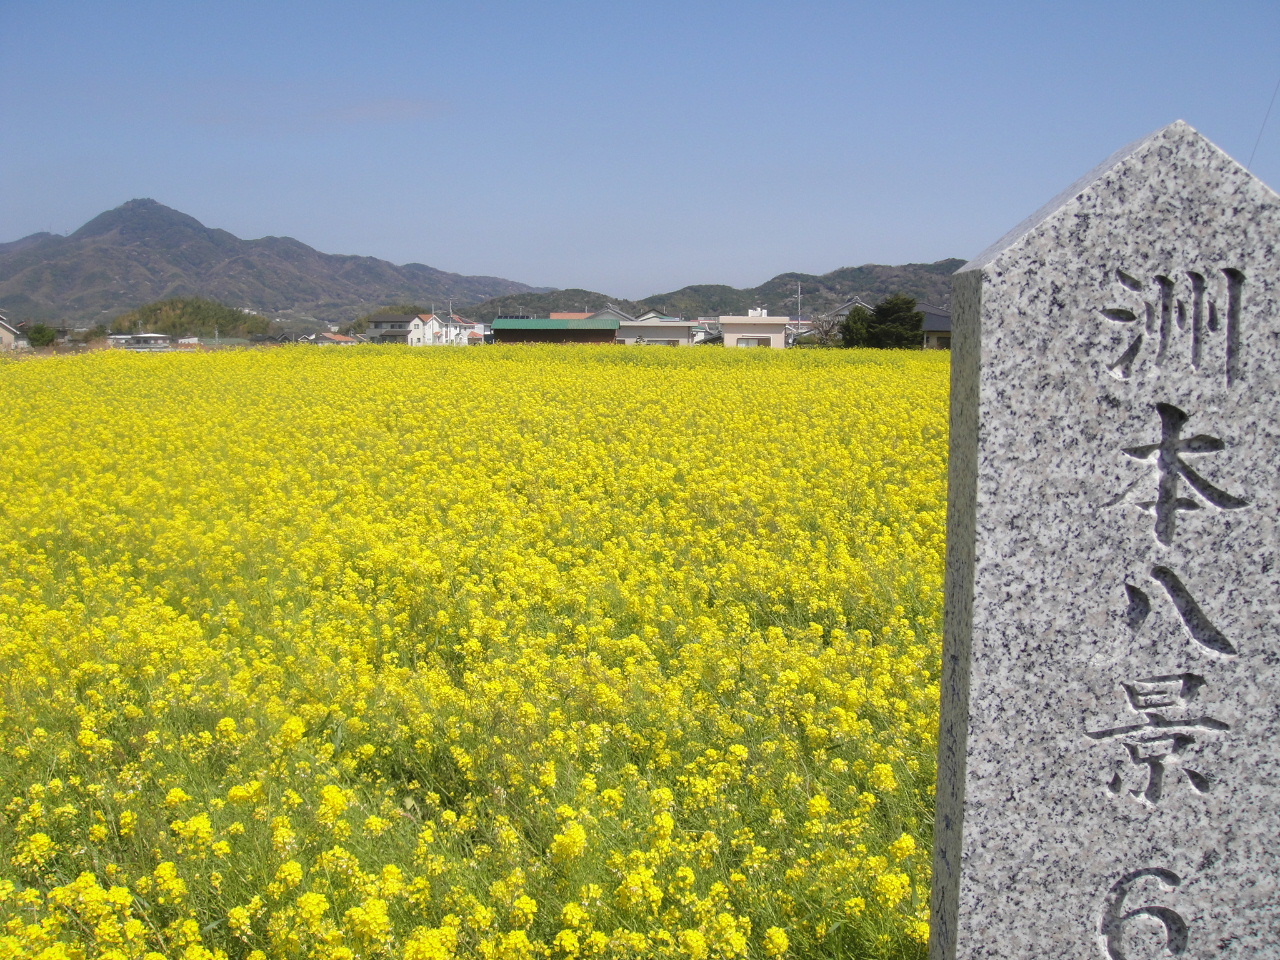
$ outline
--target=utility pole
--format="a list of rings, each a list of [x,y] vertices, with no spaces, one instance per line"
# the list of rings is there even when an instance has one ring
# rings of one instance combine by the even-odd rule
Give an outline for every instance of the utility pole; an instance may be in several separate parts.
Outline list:
[[[797,292],[794,299],[797,301],[797,308],[796,321],[794,325],[793,340],[801,334],[802,330],[802,287],[800,282],[797,282]]]

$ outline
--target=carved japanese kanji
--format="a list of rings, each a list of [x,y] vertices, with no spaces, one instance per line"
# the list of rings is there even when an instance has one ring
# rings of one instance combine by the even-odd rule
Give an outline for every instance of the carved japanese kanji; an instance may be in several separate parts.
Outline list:
[[[1196,674],[1183,673],[1150,677],[1122,683],[1131,708],[1143,716],[1142,721],[1086,732],[1086,736],[1094,741],[1117,740],[1125,747],[1131,765],[1147,768],[1146,782],[1141,788],[1128,790],[1130,796],[1150,804],[1157,804],[1163,795],[1167,773],[1175,762],[1195,791],[1207,794],[1212,788],[1215,778],[1180,763],[1181,759],[1197,742],[1197,735],[1207,731],[1218,732],[1231,730],[1225,722],[1206,716],[1189,716],[1189,707],[1206,681]],[[1117,771],[1108,785],[1112,793],[1121,794],[1125,779]]]
[[[1192,639],[1207,649],[1225,656],[1235,656],[1238,652],[1236,648],[1216,626],[1212,623],[1175,572],[1167,566],[1159,565],[1151,568],[1150,578],[1162,586]],[[1150,613],[1151,605],[1149,596],[1145,591],[1130,583],[1125,583],[1128,600],[1126,620],[1130,629],[1135,631],[1143,625]]]
[[[1245,277],[1241,269],[1227,267],[1220,270],[1187,270],[1180,273],[1156,274],[1147,283],[1119,269],[1114,272],[1114,281],[1121,291],[1117,298],[1123,303],[1102,308],[1099,313],[1108,321],[1130,327],[1134,334],[1123,352],[1107,366],[1108,373],[1120,380],[1129,380],[1147,344],[1154,344],[1153,362],[1158,368],[1166,365],[1176,337],[1189,337],[1188,360],[1193,371],[1200,371],[1204,360],[1206,339],[1221,332],[1224,341],[1225,373],[1229,386],[1239,380],[1242,307]],[[1219,299],[1211,288],[1225,284],[1225,310],[1219,309]]]
[[[1248,506],[1249,501],[1220,489],[1196,472],[1182,457],[1186,454],[1204,454],[1222,451],[1226,445],[1221,439],[1203,433],[1185,439],[1180,434],[1189,417],[1182,409],[1167,403],[1155,403],[1155,408],[1161,421],[1161,439],[1155,443],[1123,448],[1125,454],[1134,459],[1152,462],[1158,472],[1157,496],[1154,500],[1140,502],[1139,506],[1155,515],[1155,535],[1161,544],[1170,545],[1174,542],[1177,516],[1180,511],[1194,511],[1202,508],[1195,499],[1180,495],[1180,483],[1184,480],[1190,489],[1208,503],[1222,510],[1234,510]],[[1135,483],[1111,503],[1123,501]]]

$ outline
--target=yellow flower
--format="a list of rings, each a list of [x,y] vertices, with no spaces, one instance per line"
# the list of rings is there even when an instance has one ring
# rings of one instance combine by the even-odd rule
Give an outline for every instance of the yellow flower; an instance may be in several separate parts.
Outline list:
[[[54,857],[58,851],[58,846],[47,833],[39,832],[29,837],[12,859],[13,863],[17,866],[38,867],[42,866]]]
[[[559,952],[568,957],[576,957],[581,949],[581,941],[577,933],[573,930],[566,929],[559,932],[554,939],[554,946]]]
[[[303,869],[297,861],[290,860],[280,865],[276,872],[275,879],[281,890],[291,889],[301,883],[303,876]]]
[[[883,793],[890,793],[898,788],[898,782],[894,771],[891,765],[887,763],[877,763],[872,769],[870,778],[872,786],[877,790]]]
[[[312,891],[301,894],[298,899],[296,904],[299,917],[304,928],[317,933],[321,928],[321,922],[326,916],[330,908],[329,900],[325,895]]]
[[[564,825],[563,830],[554,836],[551,846],[551,854],[553,859],[559,861],[568,861],[580,857],[585,853],[587,846],[587,835],[584,827],[578,821],[574,820]]]
[[[356,937],[367,942],[384,940],[390,937],[392,929],[387,902],[380,898],[372,897],[359,906],[348,909],[345,915],[345,921]]]
[[[159,864],[152,873],[157,888],[164,894],[159,899],[161,903],[170,902],[182,902],[186,898],[188,891],[187,883],[177,872],[176,864],[171,861],[167,861]]]
[[[278,732],[276,740],[280,747],[286,749],[295,745],[301,741],[306,731],[305,722],[299,717],[291,715],[281,726]]]
[[[364,828],[374,835],[379,836],[392,826],[391,821],[377,815],[371,815],[365,819]]]
[[[255,780],[248,783],[233,786],[228,790],[227,798],[230,802],[239,803],[257,802],[265,798],[265,789],[262,780]]]
[[[189,801],[193,798],[180,787],[174,787],[168,791],[164,801],[165,805],[172,807]]]
[[[228,911],[228,923],[233,932],[242,939],[248,939],[251,933],[252,916],[249,910],[244,906],[235,906]]]
[[[912,834],[904,833],[889,846],[889,851],[892,856],[899,860],[903,860],[915,853],[917,848],[917,842]]]
[[[317,817],[321,822],[332,825],[351,806],[351,798],[342,788],[332,784],[327,784],[321,790],[321,797]]]
[[[706,937],[701,931],[694,929],[681,930],[677,937],[678,942],[684,954],[692,960],[706,960],[710,954],[710,948]]]
[[[790,942],[785,930],[775,926],[767,929],[764,938],[764,946],[765,954],[770,957],[783,957],[789,949]]]
[[[904,873],[887,872],[879,875],[876,879],[876,890],[883,901],[890,906],[895,906],[910,894],[911,884],[909,876]]]
[[[142,957],[153,947],[196,960],[232,942],[270,956],[552,957],[770,957],[831,943],[830,928],[872,950],[922,939],[916,875],[935,766],[945,537],[948,358],[919,351],[670,351],[495,345],[481,349],[292,349],[130,356],[119,350],[0,364],[1,452],[10,498],[0,516],[0,666],[7,680],[0,744],[7,763],[0,799],[13,875],[0,936],[16,955]],[[74,412],[74,430],[43,430],[48,408]]]
[[[512,923],[518,926],[527,927],[531,925],[539,908],[535,899],[523,894],[516,898],[512,908],[511,915]]]

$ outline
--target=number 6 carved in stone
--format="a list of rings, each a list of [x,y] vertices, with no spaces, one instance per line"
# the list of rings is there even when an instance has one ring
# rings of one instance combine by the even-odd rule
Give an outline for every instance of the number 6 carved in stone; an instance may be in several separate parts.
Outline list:
[[[1188,924],[1176,911],[1162,906],[1146,906],[1123,912],[1126,899],[1132,887],[1143,878],[1154,877],[1170,890],[1176,889],[1182,881],[1173,871],[1161,868],[1145,868],[1127,874],[1114,884],[1109,892],[1103,913],[1100,930],[1109,960],[1128,960],[1124,951],[1123,934],[1125,923],[1140,917],[1150,917],[1164,924],[1167,949],[1172,956],[1181,956],[1185,952],[1188,941]]]

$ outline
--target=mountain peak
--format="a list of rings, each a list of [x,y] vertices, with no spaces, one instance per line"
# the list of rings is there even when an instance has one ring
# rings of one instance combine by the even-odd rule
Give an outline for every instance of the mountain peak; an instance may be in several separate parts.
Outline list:
[[[159,300],[196,296],[250,308],[264,314],[348,321],[384,304],[443,302],[452,298],[459,306],[534,288],[500,278],[462,276],[415,264],[400,266],[373,258],[327,255],[291,238],[240,239],[225,230],[206,227],[197,219],[149,198],[135,198],[99,215],[67,237],[34,236],[0,246],[0,307],[13,319],[70,319],[88,323]]]
[[[179,233],[206,232],[207,228],[196,219],[149,198],[131,199],[118,207],[100,214],[70,235],[70,239],[83,239],[107,235],[116,232],[124,239],[159,238]]]

